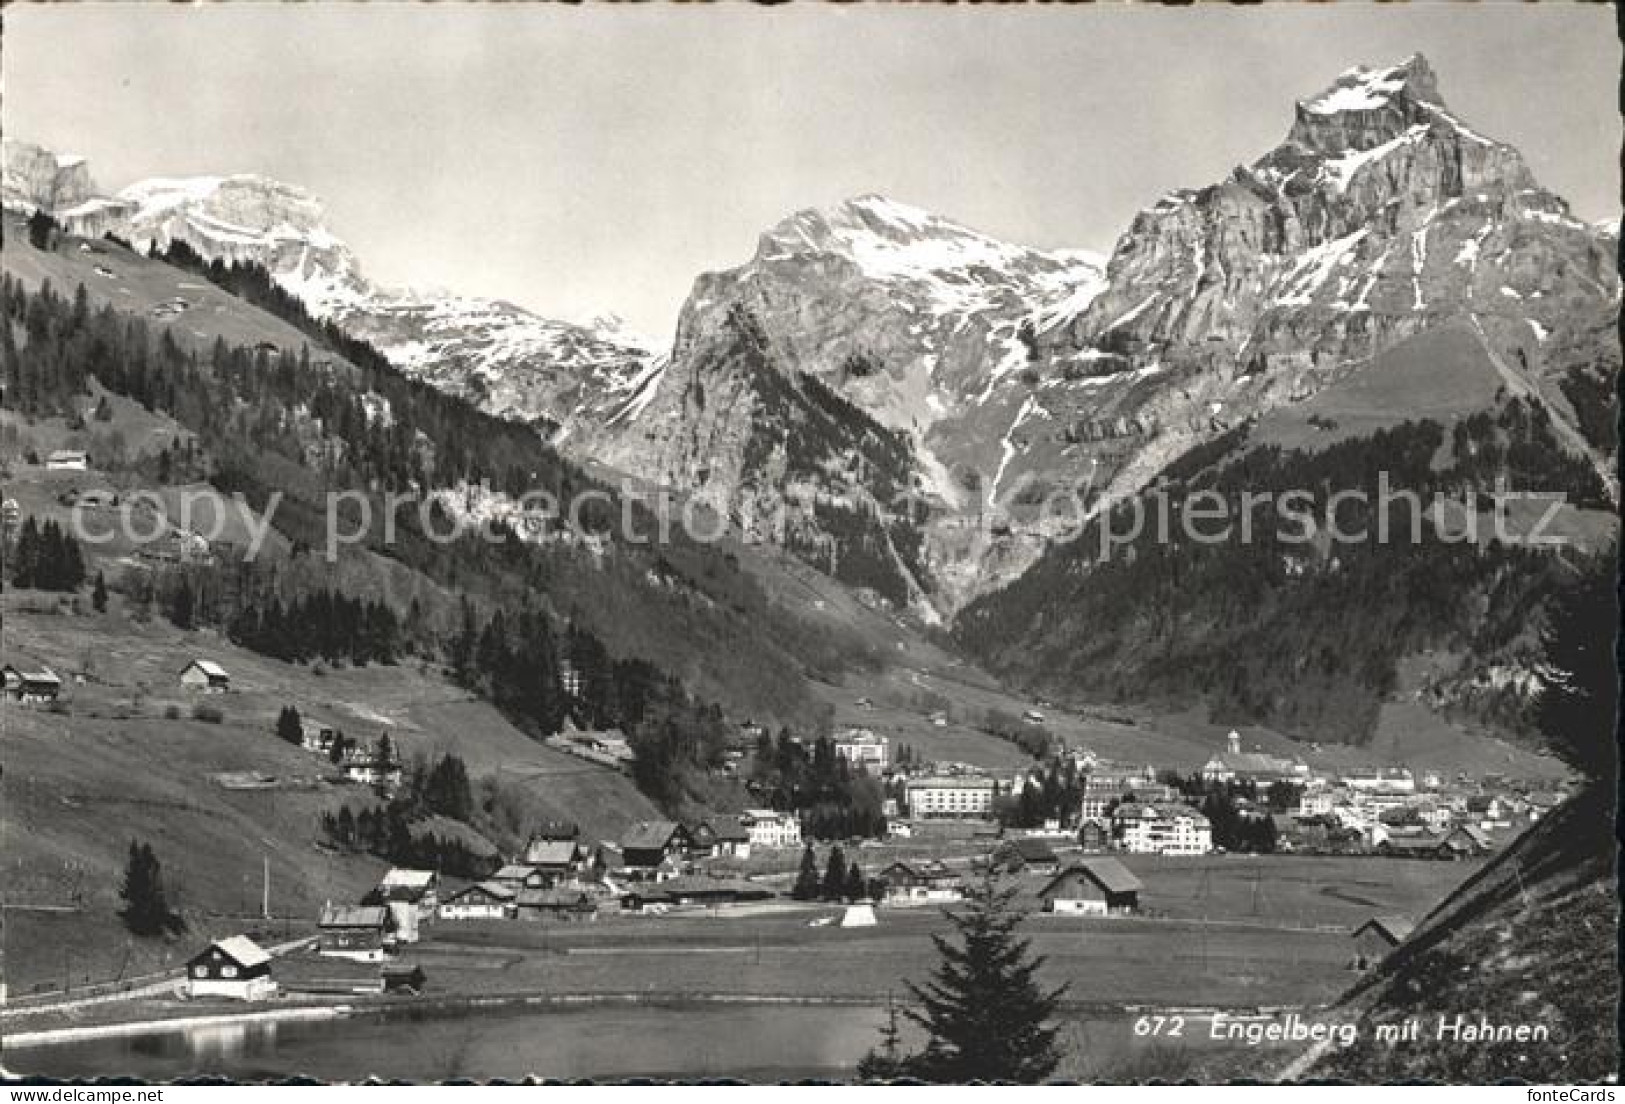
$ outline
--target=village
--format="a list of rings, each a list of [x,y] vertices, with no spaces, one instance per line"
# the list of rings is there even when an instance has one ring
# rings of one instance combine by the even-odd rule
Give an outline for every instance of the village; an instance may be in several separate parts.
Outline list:
[[[591,838],[574,822],[536,824],[523,849],[495,860],[482,878],[396,864],[357,900],[331,900],[297,927],[313,934],[277,941],[275,929],[220,937],[195,948],[174,991],[182,1004],[440,996],[481,990],[465,967],[472,948],[532,948],[569,944],[573,932],[611,932],[627,941],[688,939],[699,929],[675,925],[686,918],[741,929],[789,945],[826,930],[857,935],[890,926],[921,933],[983,880],[1012,889],[1041,926],[1240,922],[1341,939],[1340,969],[1368,969],[1422,918],[1410,913],[1347,906],[1335,917],[1259,906],[1277,895],[1270,867],[1282,869],[1281,884],[1335,881],[1363,863],[1405,870],[1426,862],[1479,862],[1563,799],[1550,783],[1416,773],[1403,766],[1313,770],[1302,760],[1244,748],[1236,731],[1195,772],[1116,762],[1082,748],[1058,748],[1043,766],[1000,770],[953,762],[926,762],[871,728],[853,727],[827,737],[843,772],[878,781],[883,793],[884,830],[864,839],[813,840],[798,810],[757,807],[685,821],[640,819],[612,840]],[[404,765],[386,730],[354,738],[325,723],[300,722],[297,743],[340,784],[386,799],[402,785]],[[1,667],[6,697],[31,709],[57,709],[68,687],[50,668]],[[176,686],[202,709],[235,693],[230,671],[201,655],[174,673]],[[551,740],[605,769],[622,769],[631,749],[619,735],[571,732]],[[748,724],[719,771],[745,772],[763,733]],[[1224,917],[1227,880],[1250,888],[1251,911]],[[1033,709],[1024,720],[1036,728],[1044,718]]]

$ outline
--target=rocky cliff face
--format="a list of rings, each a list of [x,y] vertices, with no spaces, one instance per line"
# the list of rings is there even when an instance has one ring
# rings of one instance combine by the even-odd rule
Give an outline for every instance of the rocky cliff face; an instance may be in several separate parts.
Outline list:
[[[51,211],[74,208],[94,197],[95,190],[86,161],[81,157],[57,154],[34,144],[8,138],[0,139],[0,192],[7,207],[29,211],[42,208]]]
[[[1575,420],[1560,382],[1574,358],[1545,355],[1551,334],[1591,326],[1617,305],[1616,234],[1574,220],[1563,200],[1539,187],[1517,150],[1472,131],[1446,109],[1427,61],[1418,55],[1395,67],[1350,70],[1318,96],[1298,104],[1284,143],[1215,186],[1171,193],[1136,217],[1108,262],[1108,287],[1076,318],[1041,333],[1041,355],[1050,373],[1089,375],[1097,381],[1090,398],[1096,410],[1157,425],[1146,447],[1153,464],[1126,462],[1111,478],[1115,493],[1131,492],[1153,466],[1223,425],[1314,393],[1352,365],[1449,318],[1465,318],[1482,334],[1491,354],[1558,411],[1571,431]],[[1135,377],[1149,372],[1168,383],[1147,391]]]
[[[373,343],[398,366],[495,414],[533,422],[551,434],[568,436],[582,421],[595,425],[624,404],[632,386],[646,376],[657,357],[610,326],[578,325],[545,318],[503,301],[379,287],[366,278],[351,248],[329,230],[321,202],[302,188],[255,175],[143,180],[110,197],[96,195],[85,162],[7,139],[5,146],[5,203],[19,209],[45,208],[72,233],[93,237],[114,233],[142,249],[183,241],[209,260],[257,262],[316,314]]]
[[[652,479],[693,490],[700,487],[737,516],[812,512],[795,504],[809,495],[864,497],[886,522],[902,525],[921,548],[901,561],[913,564],[906,585],[881,590],[894,597],[906,591],[920,611],[930,613],[925,594],[947,609],[982,575],[978,521],[993,505],[1011,434],[1024,418],[1036,310],[1064,318],[1081,309],[1101,286],[1099,258],[1080,252],[1049,253],[1003,243],[935,215],[877,196],[863,196],[833,208],[795,213],[762,235],[753,259],[736,269],[701,276],[683,309],[669,367],[638,400],[636,414],[612,423],[598,447],[609,461]],[[737,395],[747,372],[714,338],[743,316],[760,332],[764,361],[792,380],[811,379],[908,445],[907,470],[873,478],[880,465],[831,437],[813,482],[787,486],[747,454],[753,431],[742,407],[713,402],[701,411],[689,400],[698,387],[717,395]],[[710,461],[696,469],[693,458],[702,452]]]

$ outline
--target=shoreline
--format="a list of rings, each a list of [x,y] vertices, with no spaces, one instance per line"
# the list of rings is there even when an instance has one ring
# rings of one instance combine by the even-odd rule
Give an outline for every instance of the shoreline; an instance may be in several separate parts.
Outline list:
[[[195,1028],[243,1024],[335,1019],[352,1014],[356,1007],[351,1004],[264,1009],[251,1012],[126,1021],[2,1035],[0,1041],[7,1048],[23,1048],[56,1045],[100,1039],[178,1031]]]

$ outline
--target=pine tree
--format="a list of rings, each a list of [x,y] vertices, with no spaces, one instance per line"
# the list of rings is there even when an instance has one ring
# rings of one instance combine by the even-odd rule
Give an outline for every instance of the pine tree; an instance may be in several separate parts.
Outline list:
[[[827,901],[837,901],[841,899],[846,886],[847,867],[843,851],[838,844],[831,849],[821,887],[821,897]]]
[[[843,896],[850,902],[856,902],[865,896],[866,882],[858,864],[855,860],[850,866],[846,876],[843,892]]]
[[[184,930],[184,921],[170,910],[162,883],[161,865],[150,845],[132,840],[120,894],[125,904],[120,915],[129,931],[139,936],[155,936]]]
[[[816,858],[811,844],[806,844],[802,857],[799,874],[792,891],[792,897],[797,900],[816,900],[820,895],[821,886],[818,873]]]
[[[297,746],[302,744],[303,738],[303,727],[301,718],[296,708],[290,705],[283,707],[279,715],[276,727],[276,732],[279,738],[286,742]]]
[[[108,594],[103,573],[98,571],[93,588],[92,599],[93,608],[100,614],[106,611],[108,600]]]
[[[857,1071],[860,1080],[867,1081],[891,1080],[910,1076],[909,1060],[902,1048],[899,1010],[888,993],[886,1025],[880,1031],[881,1042],[875,1047],[870,1049],[858,1062]]]
[[[1046,992],[1035,979],[1044,957],[1030,957],[1030,942],[1015,935],[1024,916],[1012,908],[1016,888],[998,889],[990,877],[971,890],[965,911],[947,913],[958,937],[931,936],[941,959],[931,979],[923,987],[910,982],[908,987],[921,1007],[904,1013],[927,1032],[925,1051],[907,1060],[910,1074],[933,1081],[962,1083],[974,1080],[1038,1083],[1052,1075],[1060,1060],[1056,1028],[1049,1025],[1065,987]]]

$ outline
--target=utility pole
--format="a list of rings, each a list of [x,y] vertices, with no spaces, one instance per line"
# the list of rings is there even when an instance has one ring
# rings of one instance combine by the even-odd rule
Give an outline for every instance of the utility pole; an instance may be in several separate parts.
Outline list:
[[[269,902],[270,883],[269,878],[269,864],[268,855],[264,855],[262,859],[262,918],[268,921],[271,917]]]

